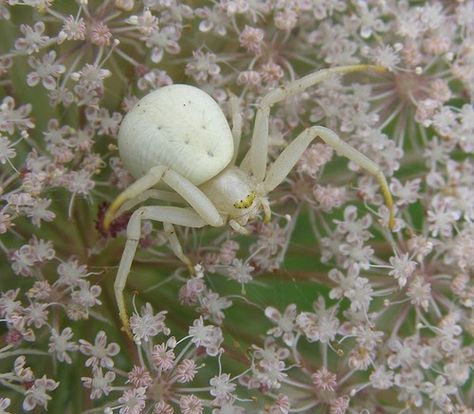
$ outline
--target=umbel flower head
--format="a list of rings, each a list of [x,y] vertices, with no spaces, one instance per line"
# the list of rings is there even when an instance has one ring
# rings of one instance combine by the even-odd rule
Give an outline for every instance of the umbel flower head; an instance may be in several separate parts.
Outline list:
[[[474,1],[318,0],[104,0],[0,0],[0,413],[41,412],[153,414],[426,413],[473,413],[474,315]],[[293,170],[264,198],[254,194],[235,203],[241,209],[258,199],[260,209],[251,209],[232,226],[170,225],[170,212],[184,205],[186,217],[197,215],[182,195],[165,186],[153,187],[121,207],[114,218],[106,216],[116,196],[135,182],[119,153],[117,139],[122,121],[143,96],[172,84],[189,84],[202,89],[216,101],[230,125],[235,159],[244,169],[262,157],[254,182],[283,164],[279,155],[296,143],[296,137],[316,124],[330,129],[376,165],[392,196],[394,218],[381,193],[378,180],[318,138],[300,153]],[[125,246],[135,245],[136,253],[124,292],[130,321],[124,329],[114,296],[114,282]],[[366,64],[379,70],[362,70],[344,75],[333,75],[295,94],[287,84],[322,69]],[[140,220],[136,238],[129,223],[138,206],[162,206],[169,213],[158,221]],[[245,157],[252,145],[258,110],[270,120],[255,137],[268,136],[268,161],[258,150]],[[277,101],[270,110],[266,95]]]

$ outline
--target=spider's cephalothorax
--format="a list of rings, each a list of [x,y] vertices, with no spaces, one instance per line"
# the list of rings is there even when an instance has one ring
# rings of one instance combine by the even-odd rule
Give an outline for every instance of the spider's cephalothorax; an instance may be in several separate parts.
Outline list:
[[[300,133],[285,149],[268,169],[268,124],[271,105],[298,93],[336,73],[340,74],[365,70],[384,71],[381,67],[366,65],[354,65],[323,70],[313,73],[269,92],[259,103],[250,149],[239,166],[235,165],[240,141],[241,121],[236,98],[232,98],[232,131],[219,105],[204,91],[190,85],[171,85],[159,89],[143,97],[124,118],[119,131],[118,142],[120,154],[125,166],[138,179],[113,201],[105,215],[103,228],[107,230],[115,217],[149,198],[166,201],[160,205],[143,206],[134,211],[127,226],[127,243],[120,263],[115,285],[115,290],[120,316],[126,330],[130,334],[123,292],[140,237],[141,221],[145,219],[161,221],[168,236],[170,246],[177,257],[191,269],[193,265],[184,253],[172,226],[177,225],[198,228],[208,225],[219,227],[227,223],[236,231],[246,235],[245,226],[250,218],[256,218],[262,209],[265,221],[270,219],[270,211],[267,195],[284,180],[310,143],[318,137],[377,178],[390,211],[389,228],[394,224],[393,204],[386,180],[378,166],[364,155],[343,141],[332,131],[324,127],[312,126]],[[167,190],[156,187],[161,183],[166,184]]]
[[[238,167],[234,166],[229,166],[220,173],[199,187],[209,198],[214,204],[219,212],[225,217],[233,229],[242,233],[247,233],[244,227],[249,220],[257,217],[262,206],[264,213],[264,222],[269,221],[270,215],[269,204],[265,195],[259,188],[258,184],[249,174]]]

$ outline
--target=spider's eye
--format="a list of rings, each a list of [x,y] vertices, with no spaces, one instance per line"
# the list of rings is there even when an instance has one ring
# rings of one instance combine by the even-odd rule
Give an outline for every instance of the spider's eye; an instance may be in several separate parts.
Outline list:
[[[256,197],[256,193],[255,191],[251,191],[244,199],[234,203],[234,207],[238,209],[242,209],[249,208],[253,203]]]

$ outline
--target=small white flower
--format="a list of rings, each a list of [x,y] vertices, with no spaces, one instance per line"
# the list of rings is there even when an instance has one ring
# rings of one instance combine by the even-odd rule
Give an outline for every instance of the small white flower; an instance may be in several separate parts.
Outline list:
[[[107,344],[107,334],[103,331],[99,331],[96,336],[94,345],[82,339],[79,340],[80,344],[79,350],[85,355],[90,356],[87,360],[85,364],[87,366],[99,367],[99,366],[111,369],[114,365],[113,357],[119,353],[120,349],[119,345],[115,343],[111,343]]]
[[[73,362],[68,352],[73,352],[78,349],[78,345],[74,342],[68,342],[73,337],[73,333],[71,327],[66,327],[60,334],[53,328],[51,331],[51,333],[48,352],[55,354],[58,361],[63,362],[70,364]]]
[[[45,376],[41,377],[43,378],[36,379],[31,387],[27,390],[25,394],[25,398],[22,406],[25,411],[32,411],[37,405],[47,410],[47,404],[51,397],[46,393],[49,391],[53,391],[58,387],[59,383],[51,379],[49,379]]]
[[[161,333],[168,335],[170,334],[170,330],[165,326],[166,311],[162,311],[154,315],[152,306],[147,302],[146,305],[142,307],[140,315],[134,313],[130,319],[130,327],[133,333],[133,337],[136,344],[140,345],[142,341],[147,342],[153,337]]]
[[[389,275],[397,279],[401,289],[406,285],[407,280],[413,273],[416,269],[417,264],[415,261],[411,260],[409,255],[410,254],[406,253],[401,256],[392,256],[389,260],[393,270],[389,271]]]

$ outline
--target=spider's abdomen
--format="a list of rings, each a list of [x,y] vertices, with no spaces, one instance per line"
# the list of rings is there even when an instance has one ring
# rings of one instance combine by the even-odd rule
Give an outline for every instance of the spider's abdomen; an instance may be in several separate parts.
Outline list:
[[[207,93],[193,86],[177,84],[161,88],[143,97],[123,119],[118,136],[118,144],[121,157],[126,167],[135,178],[143,176],[153,166],[166,165],[198,186],[216,175],[228,165],[232,158],[234,152],[232,133],[225,117],[219,106]]]

